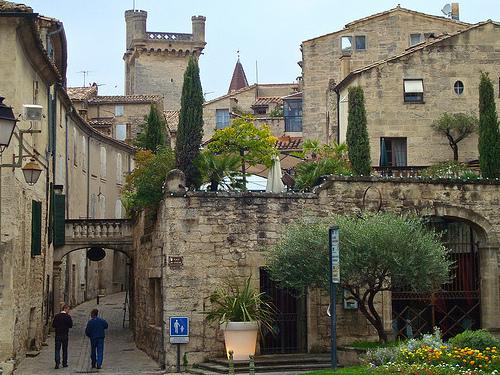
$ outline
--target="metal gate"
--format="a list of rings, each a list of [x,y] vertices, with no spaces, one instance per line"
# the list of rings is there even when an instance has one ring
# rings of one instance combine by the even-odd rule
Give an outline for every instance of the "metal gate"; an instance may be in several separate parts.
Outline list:
[[[261,354],[281,354],[306,352],[307,348],[306,335],[307,335],[306,316],[306,305],[304,297],[297,298],[290,290],[281,288],[271,279],[265,269],[260,269],[260,285],[261,291],[267,294],[277,311],[273,325],[274,333],[262,328],[261,347]]]
[[[479,257],[475,234],[473,228],[466,223],[439,218],[433,218],[430,224],[442,234],[443,242],[450,251],[450,256],[454,263],[452,271],[452,277],[449,283],[443,285],[441,291],[431,294],[420,294],[403,291],[392,292],[393,328],[397,337],[402,338],[417,337],[424,333],[432,332],[433,327],[439,327],[444,338],[449,338],[467,329],[480,329],[480,291],[479,268]]]

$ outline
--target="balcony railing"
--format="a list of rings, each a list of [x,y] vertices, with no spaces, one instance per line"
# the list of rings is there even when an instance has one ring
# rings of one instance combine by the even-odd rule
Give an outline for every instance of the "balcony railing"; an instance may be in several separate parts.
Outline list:
[[[173,41],[189,41],[193,39],[193,38],[192,34],[183,33],[161,32],[147,32],[147,36],[148,40]]]
[[[423,171],[429,167],[425,166],[375,166],[373,168],[374,172],[380,176],[385,177],[417,177],[421,176]]]

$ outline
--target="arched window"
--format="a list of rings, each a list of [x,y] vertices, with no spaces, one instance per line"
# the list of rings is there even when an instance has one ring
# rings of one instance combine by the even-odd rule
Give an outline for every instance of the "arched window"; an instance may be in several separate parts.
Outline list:
[[[122,204],[120,199],[117,199],[115,203],[115,218],[117,219],[121,219],[122,217]]]
[[[100,151],[100,174],[102,178],[106,178],[107,173],[106,166],[107,163],[106,158],[106,148],[103,146],[101,146]]]
[[[118,184],[122,184],[123,171],[122,168],[122,154],[120,153],[118,153],[116,157],[116,181]]]
[[[101,192],[99,195],[99,218],[102,219],[106,218],[106,201],[105,197]]]
[[[82,169],[85,171],[87,168],[87,143],[85,135],[83,135],[82,138]]]

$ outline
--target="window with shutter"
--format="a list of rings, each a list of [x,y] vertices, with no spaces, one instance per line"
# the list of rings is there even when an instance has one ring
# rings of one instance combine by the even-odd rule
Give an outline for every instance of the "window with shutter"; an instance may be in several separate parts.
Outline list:
[[[65,195],[61,194],[57,194],[54,198],[55,198],[54,205],[54,246],[61,246],[65,244]]]
[[[32,200],[32,222],[31,255],[36,256],[41,255],[41,241],[42,219],[42,202]]]

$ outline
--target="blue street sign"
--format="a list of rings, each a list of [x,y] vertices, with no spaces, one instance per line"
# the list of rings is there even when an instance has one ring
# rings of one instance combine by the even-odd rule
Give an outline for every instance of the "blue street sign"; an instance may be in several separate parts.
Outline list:
[[[188,337],[189,335],[189,318],[187,317],[170,317],[170,337]]]

